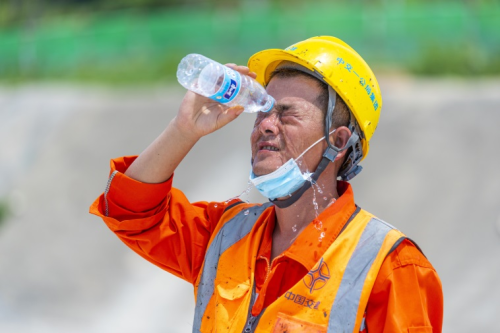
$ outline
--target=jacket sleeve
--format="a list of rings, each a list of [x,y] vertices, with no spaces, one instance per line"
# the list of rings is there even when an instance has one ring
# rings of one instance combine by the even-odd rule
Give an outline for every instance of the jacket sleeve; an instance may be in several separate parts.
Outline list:
[[[136,157],[123,157],[111,161],[111,172],[105,192],[97,198],[90,208],[90,212],[102,218],[108,227],[129,247],[144,258],[163,269],[189,282],[194,283],[202,265],[207,245],[214,229],[227,206],[233,203],[232,201],[226,203],[204,202],[190,203],[181,191],[172,188],[172,177],[164,183],[156,184],[142,183],[123,175]]]
[[[442,329],[443,311],[443,296],[441,282],[435,270],[427,259],[409,240],[405,240],[385,259],[371,293],[366,312],[366,329],[367,333],[392,332],[427,333],[436,332],[440,333]]]

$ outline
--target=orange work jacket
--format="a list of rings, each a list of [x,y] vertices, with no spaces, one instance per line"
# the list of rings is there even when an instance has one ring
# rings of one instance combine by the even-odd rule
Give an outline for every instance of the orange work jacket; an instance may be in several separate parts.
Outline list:
[[[334,296],[345,290],[341,263],[346,264],[345,272],[354,254],[365,229],[371,222],[388,232],[378,251],[371,251],[373,261],[364,280],[357,308],[351,306],[349,313],[356,316],[351,322],[352,330],[363,329],[362,308],[366,311],[366,325],[369,332],[400,332],[415,329],[419,332],[440,332],[442,321],[442,293],[439,278],[430,264],[411,242],[405,240],[388,255],[387,249],[396,236],[403,237],[400,233],[363,211],[358,212],[337,237],[334,231],[331,245],[316,253],[305,271],[292,278],[292,285],[288,276],[283,277],[289,286],[271,298],[279,280],[269,278],[275,285],[267,285],[266,303],[263,297],[258,298],[257,292],[265,293],[261,284],[254,284],[257,272],[262,283],[262,274],[271,274],[281,267],[273,265],[273,271],[255,270],[256,258],[250,255],[256,251],[259,241],[268,244],[270,221],[274,221],[274,207],[241,203],[231,208],[237,202],[213,203],[202,202],[190,203],[180,191],[171,188],[172,180],[159,184],[145,184],[126,177],[123,173],[136,157],[125,157],[111,161],[112,170],[105,192],[91,205],[91,212],[101,217],[112,231],[127,245],[139,254],[156,265],[192,283],[196,287],[197,316],[194,326],[204,332],[216,327],[223,331],[233,328],[247,327],[250,319],[252,330],[270,331],[275,326],[290,329],[308,322],[311,329],[316,328],[320,331],[330,324],[331,313],[342,313],[331,309],[338,304]],[[208,254],[220,239],[230,239],[224,233],[235,228],[228,227],[237,216],[247,219],[252,216],[251,211],[256,220],[248,233],[238,234],[241,239],[214,256]],[[345,192],[330,209],[340,210],[347,220],[355,208],[351,189],[347,183],[343,183]],[[203,280],[210,272],[211,267],[216,267],[213,288],[211,293]],[[251,312],[244,313],[243,309],[250,310],[250,304],[254,304],[255,318]],[[216,265],[208,264],[207,258],[216,258]],[[231,279],[237,276],[240,283],[230,284]],[[229,279],[225,281],[222,274],[230,273]],[[339,251],[348,251],[338,259]],[[297,312],[296,306],[307,307]],[[218,307],[222,299],[225,307]],[[236,273],[235,264],[241,265]],[[329,294],[329,299],[319,299]],[[322,314],[323,319],[315,315]],[[319,287],[326,280],[325,286]]]

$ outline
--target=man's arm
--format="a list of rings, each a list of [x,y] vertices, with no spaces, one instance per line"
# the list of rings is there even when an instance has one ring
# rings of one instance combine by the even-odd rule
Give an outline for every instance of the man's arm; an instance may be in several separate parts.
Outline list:
[[[188,91],[183,100],[177,115],[160,135],[134,162],[126,171],[125,175],[139,181],[147,183],[160,183],[169,179],[178,165],[201,137],[216,131],[235,119],[244,111],[243,107],[237,106],[229,108],[210,99]],[[239,71],[241,74],[256,77],[255,73],[250,73],[247,67],[228,64],[227,66]]]
[[[203,261],[206,246],[225,208],[233,203],[232,201],[221,203],[198,202],[191,204],[181,191],[172,188],[172,173],[193,146],[201,137],[217,130],[236,118],[243,111],[242,107],[228,108],[209,99],[188,91],[183,100],[177,115],[154,142],[138,157],[125,157],[112,160],[110,177],[105,192],[90,206],[90,212],[102,218],[109,228],[128,246],[143,257],[158,266],[190,282],[194,283]],[[245,75],[255,76],[246,67],[230,66]]]
[[[212,234],[226,208],[235,202],[202,202],[190,203],[182,192],[172,187],[172,178],[163,183],[151,184],[140,182],[124,175],[125,170],[133,163],[136,157],[122,157],[111,161],[111,179],[105,191],[90,207],[90,213],[99,216],[121,241],[142,257],[159,267],[193,284],[202,265],[207,245]]]

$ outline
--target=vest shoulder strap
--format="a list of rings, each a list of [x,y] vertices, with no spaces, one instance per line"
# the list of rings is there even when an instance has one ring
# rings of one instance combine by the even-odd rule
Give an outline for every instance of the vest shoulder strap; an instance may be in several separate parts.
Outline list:
[[[273,204],[267,202],[266,204],[253,206],[239,212],[233,217],[226,222],[222,221],[223,225],[212,239],[205,254],[205,258],[200,277],[196,286],[196,304],[194,321],[193,326],[193,332],[199,332],[201,328],[202,318],[208,304],[214,292],[215,287],[214,282],[217,274],[217,270],[220,256],[228,249],[237,242],[249,234],[258,219],[265,210]]]
[[[363,215],[370,220],[363,229],[359,240],[351,257],[348,262],[331,309],[328,327],[328,332],[352,332],[356,324],[360,306],[364,307],[363,303],[367,302],[366,291],[366,280],[371,270],[374,269],[378,272],[378,268],[372,267],[387,240],[387,235],[393,230],[397,229],[367,212],[363,210],[358,216]],[[380,258],[379,261],[384,259]]]

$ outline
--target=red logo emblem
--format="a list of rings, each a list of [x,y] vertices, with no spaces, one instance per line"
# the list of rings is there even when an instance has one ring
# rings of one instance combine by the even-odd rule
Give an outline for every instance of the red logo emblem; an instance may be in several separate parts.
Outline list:
[[[307,274],[303,279],[304,284],[309,288],[310,293],[316,290],[323,288],[326,284],[330,278],[330,272],[327,264],[323,261],[322,257],[316,266],[309,272]]]

